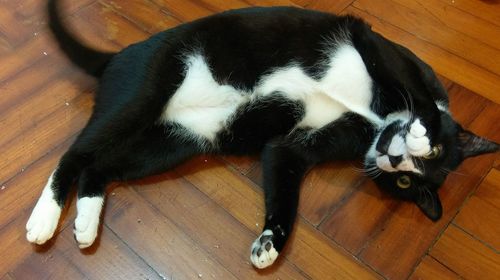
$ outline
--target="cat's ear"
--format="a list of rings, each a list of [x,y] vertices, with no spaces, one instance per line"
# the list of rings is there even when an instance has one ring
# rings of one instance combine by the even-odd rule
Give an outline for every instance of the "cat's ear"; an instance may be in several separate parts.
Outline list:
[[[469,131],[461,129],[463,130],[459,134],[459,146],[464,158],[480,155],[486,153],[496,152],[500,149],[500,145],[496,143],[480,137]]]
[[[429,218],[433,221],[436,221],[440,219],[442,215],[442,207],[440,199],[436,191],[427,191],[423,192],[422,191],[422,195],[415,199],[415,202],[422,212]]]

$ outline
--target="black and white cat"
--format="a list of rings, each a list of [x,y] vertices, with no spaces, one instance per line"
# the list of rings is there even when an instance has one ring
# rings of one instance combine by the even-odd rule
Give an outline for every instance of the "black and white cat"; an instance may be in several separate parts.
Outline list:
[[[71,185],[78,184],[77,216],[74,233],[80,248],[91,246],[96,237],[106,186],[111,181],[136,179],[165,171],[198,154],[228,154],[243,155],[260,153],[262,158],[266,212],[264,230],[251,247],[251,261],[258,269],[272,265],[287,241],[296,217],[301,179],[312,166],[325,161],[363,159],[366,170],[380,187],[401,198],[413,201],[432,220],[440,219],[442,212],[437,190],[447,175],[443,170],[453,170],[467,157],[498,150],[499,146],[462,129],[452,118],[448,110],[447,94],[430,67],[405,48],[389,41],[373,31],[360,19],[288,7],[252,8],[229,11],[181,25],[155,35],[145,41],[132,45],[117,53],[104,53],[87,48],[74,39],[62,24],[54,1],[49,1],[50,26],[62,49],[73,62],[100,79],[94,111],[89,122],[54,170],[27,224],[27,240],[40,245],[51,238],[56,228]]]

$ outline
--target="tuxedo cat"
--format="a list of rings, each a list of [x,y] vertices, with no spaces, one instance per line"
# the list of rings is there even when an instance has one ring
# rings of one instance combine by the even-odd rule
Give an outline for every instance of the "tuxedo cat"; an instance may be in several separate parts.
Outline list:
[[[454,121],[449,111],[447,94],[430,67],[405,48],[382,37],[360,19],[288,7],[252,8],[229,11],[184,24],[157,34],[146,40],[132,45],[117,53],[98,52],[79,43],[62,24],[54,1],[49,2],[50,26],[61,48],[74,63],[99,79],[94,111],[86,127],[62,158],[50,177],[27,223],[27,240],[41,245],[53,236],[71,185],[78,184],[77,216],[74,231],[75,237],[81,249],[90,246],[96,238],[106,185],[113,181],[135,179],[163,172],[198,154],[245,155],[260,153],[262,160],[266,210],[264,230],[251,246],[251,260],[255,267],[264,268],[273,263],[290,235],[296,217],[300,183],[305,173],[316,164],[327,161],[363,159],[366,171],[380,187],[400,198],[412,201],[432,220],[438,220],[443,213],[437,191],[450,169],[454,169],[467,157],[498,150],[499,146],[467,131]]]

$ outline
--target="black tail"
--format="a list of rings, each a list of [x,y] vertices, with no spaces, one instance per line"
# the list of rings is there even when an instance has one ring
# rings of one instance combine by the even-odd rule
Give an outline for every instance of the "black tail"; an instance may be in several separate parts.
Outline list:
[[[105,52],[101,52],[88,47],[81,43],[73,37],[70,31],[66,29],[58,12],[56,0],[48,0],[49,26],[51,30],[56,38],[60,48],[69,58],[73,63],[83,69],[87,73],[95,77],[100,77],[105,67],[110,60],[116,53]]]

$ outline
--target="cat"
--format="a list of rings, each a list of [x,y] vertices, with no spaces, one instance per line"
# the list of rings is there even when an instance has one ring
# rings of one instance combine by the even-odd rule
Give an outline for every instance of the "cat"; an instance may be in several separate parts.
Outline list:
[[[106,187],[111,181],[136,179],[166,171],[198,154],[235,155],[261,154],[266,213],[262,233],[251,246],[251,263],[258,268],[268,267],[276,260],[291,233],[296,216],[300,183],[306,172],[316,164],[327,161],[363,160],[366,171],[379,187],[399,198],[415,202],[425,215],[435,221],[441,217],[442,209],[437,190],[448,174],[441,170],[454,170],[465,158],[499,150],[499,145],[470,133],[454,121],[449,111],[447,93],[431,68],[407,49],[382,37],[361,19],[351,16],[342,16],[290,7],[248,8],[228,11],[174,27],[115,53],[99,52],[79,43],[61,22],[56,0],[49,0],[49,25],[61,48],[71,61],[99,80],[92,116],[74,143],[64,155],[50,177],[27,223],[27,240],[41,245],[53,236],[71,185],[78,184],[77,216],[74,229],[75,238],[81,249],[92,245],[96,237]]]

